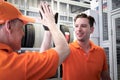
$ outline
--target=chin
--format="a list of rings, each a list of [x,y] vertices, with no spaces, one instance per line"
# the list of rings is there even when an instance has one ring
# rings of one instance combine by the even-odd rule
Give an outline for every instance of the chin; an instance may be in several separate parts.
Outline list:
[[[83,42],[86,40],[79,38],[78,41]]]

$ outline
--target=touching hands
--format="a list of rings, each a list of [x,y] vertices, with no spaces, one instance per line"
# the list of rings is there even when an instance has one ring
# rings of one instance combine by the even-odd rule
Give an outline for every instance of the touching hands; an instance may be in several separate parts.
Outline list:
[[[40,21],[40,23],[48,27],[49,28],[53,25],[55,24],[54,14],[53,14],[52,10],[47,2],[41,2],[39,8],[40,8],[40,12],[39,10],[41,16]]]

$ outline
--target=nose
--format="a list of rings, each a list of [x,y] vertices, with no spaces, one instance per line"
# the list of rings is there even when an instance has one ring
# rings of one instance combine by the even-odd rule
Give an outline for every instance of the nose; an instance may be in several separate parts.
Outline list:
[[[81,26],[79,26],[78,29],[80,32],[82,30]]]

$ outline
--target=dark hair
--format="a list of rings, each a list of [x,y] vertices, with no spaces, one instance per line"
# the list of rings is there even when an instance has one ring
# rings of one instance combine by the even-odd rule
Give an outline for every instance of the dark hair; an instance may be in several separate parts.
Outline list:
[[[87,18],[89,21],[90,27],[93,27],[93,25],[95,21],[95,19],[91,16],[86,15],[85,13],[80,13],[82,14],[78,14],[74,19],[74,23],[77,19],[78,18]]]

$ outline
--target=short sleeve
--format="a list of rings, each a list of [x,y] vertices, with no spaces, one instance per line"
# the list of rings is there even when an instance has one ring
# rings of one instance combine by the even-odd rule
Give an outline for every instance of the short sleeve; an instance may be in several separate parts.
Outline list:
[[[27,54],[26,63],[26,76],[27,80],[42,80],[50,77],[54,75],[55,74],[58,67],[59,58],[57,53],[54,49],[50,49],[42,53],[34,52],[29,52],[24,54]]]

